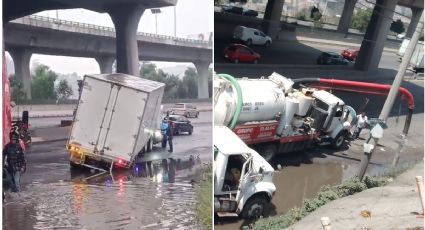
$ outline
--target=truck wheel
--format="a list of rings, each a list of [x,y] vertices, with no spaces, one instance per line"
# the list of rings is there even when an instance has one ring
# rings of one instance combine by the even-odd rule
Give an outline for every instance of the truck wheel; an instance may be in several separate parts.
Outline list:
[[[264,145],[261,149],[260,147],[260,154],[266,161],[270,162],[276,153],[277,152],[277,148],[275,144],[266,144],[268,145]]]
[[[270,45],[270,41],[266,41],[265,46],[265,47],[269,47]]]
[[[73,171],[78,171],[84,168],[83,166],[70,161],[69,163],[70,165],[70,170]]]
[[[199,113],[198,111],[195,115],[195,118],[198,118],[199,114]]]
[[[333,140],[331,144],[331,145],[334,149],[338,149],[342,147],[345,141],[345,136],[343,132],[340,132]]]
[[[252,44],[252,39],[248,39],[246,42],[246,46],[247,44],[248,46]]]
[[[266,199],[262,196],[256,196],[251,198],[250,198],[243,208],[242,215],[243,218],[258,218],[262,216],[265,217],[268,215],[269,211],[268,203]]]
[[[194,130],[190,130],[188,133],[190,134],[188,135],[192,135],[193,131]]]

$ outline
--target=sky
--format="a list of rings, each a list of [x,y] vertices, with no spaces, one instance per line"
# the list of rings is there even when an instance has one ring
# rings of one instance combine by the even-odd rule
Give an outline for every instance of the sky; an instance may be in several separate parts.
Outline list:
[[[176,16],[176,31],[177,37],[187,38],[188,35],[194,35],[213,31],[213,11],[214,9],[212,0],[178,0],[175,8]],[[32,54],[30,66],[36,61],[46,65],[56,72],[61,73],[71,73],[75,72],[80,75],[91,73],[100,73],[99,67],[96,61],[92,58],[83,58]],[[114,26],[108,14],[104,13],[102,14],[95,12],[82,9],[74,9],[72,10],[61,10],[45,11],[37,13],[36,15],[45,16],[55,18],[58,16],[59,19],[93,24],[110,27]],[[157,15],[157,20],[158,34],[174,36],[174,7],[165,7],[161,9],[161,13]],[[155,33],[156,28],[155,24],[155,15],[151,13],[151,9],[147,9],[142,16],[138,28],[139,32]],[[160,68],[180,65],[183,63],[159,62],[154,63]],[[191,63],[184,63],[190,66]]]

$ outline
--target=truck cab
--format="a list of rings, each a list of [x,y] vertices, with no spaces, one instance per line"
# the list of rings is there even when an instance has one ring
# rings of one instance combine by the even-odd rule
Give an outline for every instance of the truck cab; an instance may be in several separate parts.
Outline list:
[[[273,180],[274,168],[255,151],[247,146],[239,137],[228,128],[224,126],[214,126],[214,211],[219,217],[240,216],[244,218],[249,218],[265,216],[269,213],[270,203],[273,196],[276,190]]]
[[[312,115],[315,119],[315,128],[324,132],[329,140],[322,143],[325,144],[331,144],[338,149],[343,143],[350,127],[349,123],[346,122],[345,115],[348,111],[346,110],[344,102],[339,98],[332,94],[326,91],[322,90],[318,90],[313,92],[312,96],[315,98],[313,105]]]

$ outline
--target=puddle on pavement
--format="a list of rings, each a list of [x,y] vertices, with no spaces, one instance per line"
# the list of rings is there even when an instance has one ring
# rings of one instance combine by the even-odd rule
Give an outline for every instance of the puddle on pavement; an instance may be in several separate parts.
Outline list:
[[[301,207],[303,199],[313,198],[323,185],[330,185],[339,184],[343,178],[343,170],[344,166],[339,164],[303,164],[297,167],[293,166],[284,167],[280,172],[275,173],[274,178],[274,182],[277,188],[275,196],[273,197],[271,215],[277,215],[284,214],[290,209],[297,206]],[[215,229],[220,230],[228,230],[241,229],[243,225],[248,225],[250,221],[237,218],[218,218],[215,224]]]
[[[71,173],[71,179],[67,181],[62,181],[51,183],[33,183],[25,186],[25,190],[18,195],[12,194],[6,197],[6,201],[3,206],[3,229],[9,230],[24,229],[57,229],[61,228],[72,229],[193,229],[199,228],[195,220],[194,206],[196,197],[191,178],[199,171],[200,161],[192,157],[184,159],[175,159],[171,158],[138,163],[130,170],[114,172],[112,176],[108,174],[92,177],[89,171],[80,171]]]

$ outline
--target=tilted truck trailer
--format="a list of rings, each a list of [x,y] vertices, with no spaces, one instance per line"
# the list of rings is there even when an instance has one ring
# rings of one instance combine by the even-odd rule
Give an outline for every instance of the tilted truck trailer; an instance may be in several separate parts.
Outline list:
[[[103,74],[101,75],[88,75],[84,76],[83,87],[70,133],[67,143],[67,148],[70,154],[70,162],[71,166],[85,166],[90,168],[101,169],[117,167],[122,168],[129,168],[134,162],[139,153],[151,145],[153,137],[158,132],[157,127],[158,120],[165,84],[140,78],[124,74]]]
[[[345,105],[344,101],[327,91],[308,87],[297,89],[293,88],[295,82],[276,73],[266,78],[256,79],[240,78],[236,79],[228,75],[214,75],[214,124],[228,126],[247,144],[258,151],[267,161],[271,160],[276,153],[283,153],[304,150],[313,144],[328,145],[338,148],[342,146],[349,132],[352,122],[356,117],[356,112],[349,106]]]

